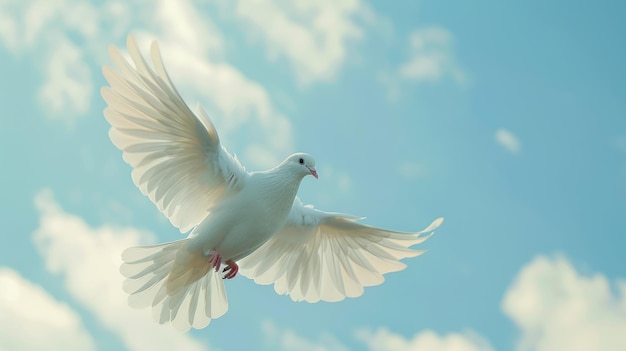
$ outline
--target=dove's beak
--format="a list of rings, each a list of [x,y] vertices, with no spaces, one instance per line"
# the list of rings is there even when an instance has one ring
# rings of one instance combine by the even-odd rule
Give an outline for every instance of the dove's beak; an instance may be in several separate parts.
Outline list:
[[[316,179],[318,179],[318,175],[316,170],[315,169],[315,168],[307,166],[307,168],[310,172],[312,176],[313,175]]]

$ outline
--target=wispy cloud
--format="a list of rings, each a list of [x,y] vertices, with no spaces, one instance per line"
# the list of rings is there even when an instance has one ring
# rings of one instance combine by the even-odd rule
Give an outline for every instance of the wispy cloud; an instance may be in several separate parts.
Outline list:
[[[420,29],[413,31],[409,39],[409,59],[399,67],[399,74],[401,78],[419,83],[422,82],[436,82],[448,76],[458,83],[463,83],[465,79],[465,75],[455,62],[452,48],[453,46],[453,38],[451,33],[446,29],[439,27],[427,27],[429,28]]]
[[[81,49],[66,38],[61,37],[56,40],[56,48],[51,52],[44,69],[45,73],[44,82],[39,91],[38,95],[41,105],[47,109],[51,109],[53,113],[49,114],[52,118],[61,120],[68,123],[72,122],[69,116],[77,116],[86,112],[90,105],[90,100],[93,93],[93,87],[90,69],[88,65],[85,61],[85,53]],[[64,111],[71,111],[69,115],[62,113]]]
[[[611,287],[612,283],[603,275],[584,276],[576,271],[569,261],[562,257],[551,258],[540,255],[523,268],[508,291],[502,303],[502,309],[515,323],[521,331],[521,335],[517,351],[538,350],[563,350],[576,351],[599,350],[626,350],[626,339],[623,334],[626,329],[626,280],[617,280],[615,293]]]
[[[359,0],[351,1],[300,1],[292,2],[276,0],[261,1],[239,0],[234,6],[236,14],[247,26],[250,35],[263,41],[267,46],[269,59],[286,59],[299,83],[308,84],[319,81],[328,81],[334,78],[346,58],[349,45],[363,37],[363,27],[359,20],[371,16],[371,12],[364,2]]]
[[[210,57],[214,59],[224,56],[224,39],[222,34],[216,27],[211,17],[204,15],[201,7],[197,6],[195,2],[188,0],[175,1],[159,0],[153,4],[153,11],[151,11],[151,19],[147,21],[146,25],[157,31],[160,39],[166,42],[174,42],[185,48],[189,53],[196,57]],[[149,10],[145,8],[141,10]]]
[[[324,334],[316,341],[311,341],[297,334],[291,330],[280,328],[270,321],[265,320],[262,324],[262,329],[267,341],[274,350],[289,351],[347,351],[349,350],[330,334]]]
[[[40,215],[40,224],[33,236],[33,240],[45,263],[47,271],[60,277],[70,295],[105,326],[118,336],[129,350],[190,350],[195,351],[206,350],[206,346],[193,338],[188,334],[181,334],[168,325],[160,325],[152,321],[149,311],[143,310],[132,310],[127,303],[127,297],[121,289],[123,278],[119,271],[122,250],[130,246],[134,246],[152,241],[151,234],[132,228],[117,228],[106,226],[92,228],[81,218],[63,211],[54,199],[51,191],[45,189],[36,196],[35,202]]]
[[[495,133],[494,137],[495,137],[496,142],[506,149],[509,152],[515,154],[521,152],[521,144],[516,135],[508,130],[504,129],[498,129]]]
[[[36,95],[46,117],[71,125],[91,108],[97,89],[93,84],[100,72],[99,66],[106,61],[106,48],[110,43],[121,42],[131,30],[137,35],[143,49],[147,50],[150,41],[155,39],[160,42],[165,65],[172,78],[192,107],[196,101],[202,101],[214,118],[225,141],[234,129],[248,147],[242,156],[252,166],[262,168],[275,165],[283,155],[292,151],[292,133],[290,120],[276,109],[265,87],[249,78],[238,69],[224,60],[224,39],[211,17],[195,2],[189,0],[128,3],[117,1],[96,5],[86,0],[67,0],[57,1],[35,0],[36,1],[8,3],[0,0],[0,43],[16,55],[28,54],[36,58],[32,64],[42,73],[42,83]]]
[[[467,76],[457,62],[454,52],[454,37],[447,29],[437,26],[433,26],[413,30],[408,39],[408,57],[399,65],[391,70],[380,72],[378,76],[379,81],[387,88],[387,95],[390,100],[394,100],[399,97],[404,86],[408,84],[434,84],[448,79],[459,85],[466,84]]]
[[[70,30],[83,37],[92,35],[98,24],[97,11],[88,1],[80,0],[66,0],[56,1],[34,0],[32,1],[0,1],[0,38],[5,47],[15,54],[19,54],[36,48],[42,43],[42,39],[47,39],[56,36],[64,30]],[[48,44],[44,40],[42,44]],[[73,9],[68,12],[68,8]]]
[[[16,55],[31,54],[35,58],[33,63],[43,75],[43,82],[37,94],[47,117],[59,120],[67,124],[72,124],[77,117],[85,113],[90,105],[93,92],[92,81],[87,51],[70,38],[67,33],[71,32],[73,36],[81,41],[88,42],[97,35],[102,16],[106,16],[106,12],[97,8],[87,1],[76,0],[52,1],[37,0],[20,2],[0,2],[0,43]]]
[[[67,305],[58,301],[42,288],[26,280],[15,271],[8,268],[0,267],[0,349],[5,350],[91,350],[95,349],[93,341],[83,325],[81,320],[77,313]]]
[[[476,334],[470,332],[462,333],[452,333],[440,336],[433,331],[428,330],[417,333],[412,339],[407,339],[401,335],[391,332],[385,328],[381,328],[374,332],[367,330],[361,330],[356,333],[357,338],[366,343],[369,351],[492,351],[493,349],[486,340]]]
[[[626,350],[626,340],[623,336],[623,332],[626,328],[626,280],[618,280],[612,283],[602,274],[585,276],[576,271],[569,261],[562,257],[551,258],[546,256],[539,256],[524,266],[516,277],[511,287],[506,291],[502,304],[502,310],[519,328],[520,336],[517,351],[567,350],[572,351],[603,350]],[[370,329],[360,329],[355,331],[355,339],[365,343],[367,351],[489,351],[494,350],[486,338],[470,330],[457,333],[439,334],[431,330],[425,330],[415,333],[413,337],[407,338],[382,326],[374,331]],[[345,346],[331,335],[326,335],[317,341],[313,341],[290,330],[282,330],[270,322],[264,322],[263,327],[266,336],[283,351],[300,350],[344,350]],[[615,293],[612,285],[617,287]]]

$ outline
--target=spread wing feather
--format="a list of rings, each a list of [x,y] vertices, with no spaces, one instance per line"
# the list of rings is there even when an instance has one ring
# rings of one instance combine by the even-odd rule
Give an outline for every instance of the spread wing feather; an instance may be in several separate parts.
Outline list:
[[[239,262],[240,273],[260,284],[273,284],[277,294],[287,294],[295,301],[315,302],[320,301],[339,301],[347,297],[357,297],[363,293],[364,287],[381,284],[384,280],[383,274],[404,269],[406,265],[399,260],[423,254],[424,250],[414,250],[409,247],[424,242],[442,222],[444,218],[439,218],[424,230],[414,233],[402,233],[364,225],[357,222],[361,218],[318,210],[309,205],[305,206],[296,198],[287,223],[283,229],[257,250]]]
[[[108,105],[104,112],[105,117],[111,125],[109,134],[112,141],[123,153],[123,159],[133,167],[132,178],[135,184],[182,233],[187,232],[202,221],[208,214],[212,205],[241,188],[248,174],[236,158],[230,155],[220,143],[216,129],[204,110],[199,105],[199,116],[195,115],[185,103],[171,81],[164,67],[156,41],[152,44],[151,53],[154,70],[150,67],[141,54],[134,39],[129,36],[127,46],[134,66],[129,63],[117,48],[110,46],[110,55],[117,70],[104,66],[103,73],[110,86],[102,88],[101,93]]]

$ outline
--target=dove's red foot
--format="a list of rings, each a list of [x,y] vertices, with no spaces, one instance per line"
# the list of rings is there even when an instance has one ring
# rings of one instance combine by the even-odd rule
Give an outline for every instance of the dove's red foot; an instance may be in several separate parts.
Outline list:
[[[228,266],[223,269],[223,273],[225,273],[223,279],[230,279],[234,278],[237,274],[239,269],[238,265],[232,260],[229,260],[225,262],[227,263],[225,264]]]
[[[220,253],[216,251],[211,251],[209,254],[209,259],[208,264],[209,262],[210,266],[214,268],[217,273],[222,263],[222,257]]]

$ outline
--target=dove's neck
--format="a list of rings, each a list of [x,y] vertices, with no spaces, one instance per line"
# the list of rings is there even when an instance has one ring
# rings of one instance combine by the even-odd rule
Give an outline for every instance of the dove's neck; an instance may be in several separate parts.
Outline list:
[[[264,172],[261,189],[261,196],[266,199],[264,206],[267,206],[266,210],[270,211],[278,218],[286,218],[293,204],[303,177],[285,169],[277,168]]]
[[[277,168],[269,171],[266,174],[267,189],[273,192],[278,197],[288,199],[292,202],[296,195],[303,177],[289,172],[284,169]]]

